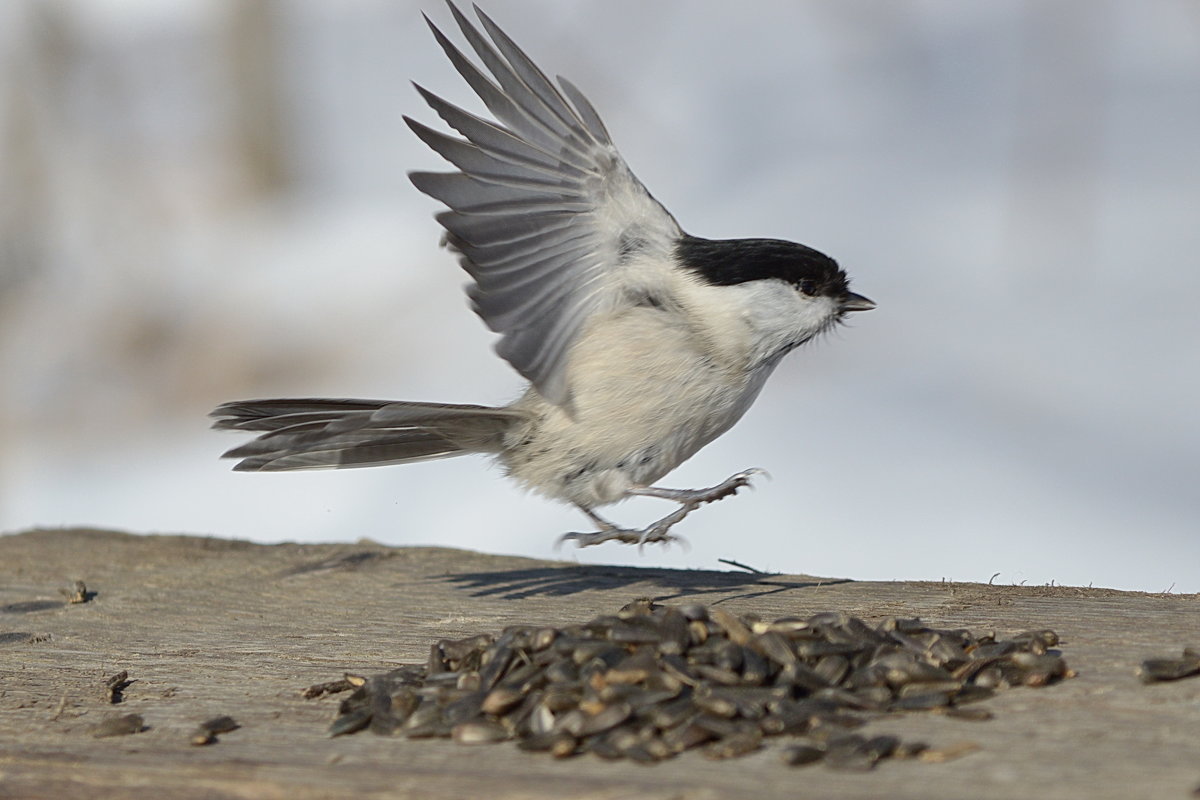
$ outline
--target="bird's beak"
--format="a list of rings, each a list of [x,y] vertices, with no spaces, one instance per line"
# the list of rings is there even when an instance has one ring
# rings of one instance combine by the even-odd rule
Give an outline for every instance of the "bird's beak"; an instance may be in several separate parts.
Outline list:
[[[876,307],[875,303],[866,297],[852,292],[849,292],[842,297],[840,305],[842,312],[854,312],[871,310]]]

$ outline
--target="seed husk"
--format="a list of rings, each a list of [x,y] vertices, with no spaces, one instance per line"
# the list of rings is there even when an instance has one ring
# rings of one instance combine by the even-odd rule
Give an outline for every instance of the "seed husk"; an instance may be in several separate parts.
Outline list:
[[[928,710],[948,706],[951,702],[951,693],[943,691],[917,693],[898,698],[890,705],[893,710],[913,711]]]
[[[1189,648],[1183,650],[1181,658],[1157,658],[1144,660],[1138,669],[1138,674],[1143,683],[1149,683],[1178,680],[1189,677],[1200,675],[1200,653]]]
[[[436,641],[425,664],[403,666],[373,677],[346,674],[342,680],[308,687],[308,698],[352,690],[340,704],[329,734],[336,737],[364,730],[409,738],[446,737],[467,745],[514,739],[521,749],[566,757],[581,753],[651,764],[698,747],[707,758],[734,758],[759,749],[765,736],[784,734],[808,738],[783,752],[784,762],[798,765],[822,760],[835,770],[868,770],[887,758],[949,759],[971,750],[963,744],[937,749],[889,735],[872,736],[851,732],[889,711],[934,712],[965,720],[986,720],[991,714],[984,708],[960,708],[1010,686],[1041,686],[1074,676],[1057,650],[1054,631],[1029,630],[1005,640],[994,634],[932,628],[915,619],[894,618],[874,627],[846,613],[833,612],[768,621],[698,604],[673,608],[638,599],[614,613],[563,628],[513,624],[499,633]],[[1152,663],[1142,674],[1167,675],[1190,670],[1196,654],[1185,650],[1184,666]]]
[[[782,752],[782,756],[784,763],[790,766],[803,766],[815,763],[823,758],[825,753],[823,749],[810,745],[801,744],[786,747]]]
[[[758,728],[744,730],[722,738],[704,747],[703,756],[709,759],[722,759],[738,757],[757,750],[761,746],[763,735]]]
[[[134,682],[128,679],[128,671],[123,670],[108,678],[105,683],[106,697],[111,704],[120,704],[123,700],[123,691]]]
[[[85,582],[81,580],[75,580],[72,589],[59,589],[60,593],[66,597],[68,604],[81,604],[89,602],[94,593],[89,592]]]
[[[473,720],[461,723],[454,726],[451,731],[451,738],[461,744],[483,744],[499,742],[510,738],[510,733],[502,724],[488,720]]]
[[[123,716],[111,717],[93,726],[91,730],[93,738],[102,738],[127,735],[138,733],[147,729],[142,716],[137,714],[128,714]]]
[[[936,710],[945,717],[970,721],[985,721],[993,719],[994,715],[991,711],[981,708],[969,708],[948,707]]]
[[[212,718],[201,723],[194,732],[190,740],[191,744],[199,746],[212,744],[218,741],[218,734],[226,733],[237,729],[241,726],[230,716],[224,715]]]
[[[343,679],[314,684],[301,691],[302,698],[310,699],[329,694],[338,693],[350,690],[353,686],[348,680],[343,678]]]
[[[872,769],[878,760],[866,746],[867,739],[859,734],[844,734],[839,736],[832,738],[825,743],[825,762],[829,767],[840,770],[853,771],[866,771]]]
[[[364,729],[370,724],[373,714],[368,708],[358,708],[342,714],[329,727],[329,737],[335,737],[354,733]]]
[[[877,761],[892,756],[900,744],[900,738],[890,735],[878,735],[869,738],[863,743],[863,748],[866,753]]]
[[[662,740],[673,753],[679,753],[710,741],[716,736],[709,728],[694,721],[684,723],[665,731],[662,736]]]
[[[898,759],[905,759],[916,758],[923,752],[929,749],[929,745],[921,741],[907,741],[901,740],[893,752],[892,757]]]
[[[494,715],[499,715],[503,714],[521,702],[525,696],[518,687],[513,687],[502,685],[495,688],[485,696],[479,709],[484,713]]]
[[[916,756],[917,760],[933,763],[942,763],[960,758],[982,749],[981,745],[975,742],[965,741],[938,748],[927,748],[920,751]]]
[[[554,733],[543,733],[524,737],[519,740],[517,745],[520,749],[532,752],[547,752],[555,748],[558,743],[569,741],[572,749],[576,746],[573,738],[566,734]]]

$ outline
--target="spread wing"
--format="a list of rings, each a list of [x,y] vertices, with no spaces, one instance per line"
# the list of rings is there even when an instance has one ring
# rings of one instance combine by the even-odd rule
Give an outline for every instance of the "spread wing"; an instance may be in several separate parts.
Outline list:
[[[592,314],[625,302],[632,281],[624,267],[643,253],[669,258],[681,230],[674,219],[629,170],[592,105],[568,80],[558,77],[559,88],[476,6],[475,10],[490,41],[451,3],[450,8],[463,34],[491,76],[473,64],[428,18],[433,34],[458,71],[496,118],[494,122],[475,116],[416,86],[418,91],[443,120],[466,139],[448,136],[406,117],[406,122],[422,140],[460,170],[452,173],[415,172],[410,177],[417,188],[450,207],[437,216],[474,283],[468,290],[474,309],[492,330],[502,334],[496,351],[536,386],[541,396],[561,406],[569,401],[564,362],[568,349]]]

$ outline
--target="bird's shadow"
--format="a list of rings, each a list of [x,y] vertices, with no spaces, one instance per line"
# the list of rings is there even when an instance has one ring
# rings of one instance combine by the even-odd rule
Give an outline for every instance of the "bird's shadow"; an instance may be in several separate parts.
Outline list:
[[[582,591],[622,589],[637,585],[650,585],[663,588],[663,593],[652,598],[657,601],[675,600],[715,594],[728,596],[717,602],[728,599],[731,592],[743,590],[734,597],[759,597],[782,592],[852,582],[847,579],[820,580],[762,573],[703,570],[685,570],[645,567],[575,565],[559,567],[547,567],[443,574],[437,578],[456,585],[475,597],[498,597],[514,600],[537,596],[568,596]]]

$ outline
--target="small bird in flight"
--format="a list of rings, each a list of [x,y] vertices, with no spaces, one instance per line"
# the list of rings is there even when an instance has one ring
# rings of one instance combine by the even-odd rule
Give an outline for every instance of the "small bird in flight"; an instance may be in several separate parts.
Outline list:
[[[452,16],[486,71],[477,66],[430,21],[435,39],[496,120],[480,118],[417,86],[424,100],[461,139],[405,117],[414,134],[458,169],[447,173],[413,172],[410,177],[416,188],[448,206],[436,218],[446,230],[445,241],[474,282],[467,289],[474,310],[499,337],[495,350],[530,383],[518,400],[503,406],[341,399],[272,399],[226,402],[213,412],[216,428],[260,433],[257,438],[223,455],[240,460],[234,470],[265,471],[376,466],[476,453],[492,455],[517,482],[538,493],[577,506],[598,530],[563,535],[581,547],[611,541],[640,545],[674,541],[670,529],[698,506],[733,495],[762,470],[745,470],[708,489],[666,489],[653,484],[736,423],[753,403],[767,378],[787,353],[837,324],[849,313],[872,309],[875,303],[849,289],[847,276],[833,259],[805,245],[774,239],[711,240],[689,235],[631,172],[593,106],[573,84],[560,76],[553,83],[485,13],[475,8],[482,31],[451,3]],[[596,508],[634,496],[656,497],[678,503],[676,510],[640,529],[624,529],[598,515]]]

